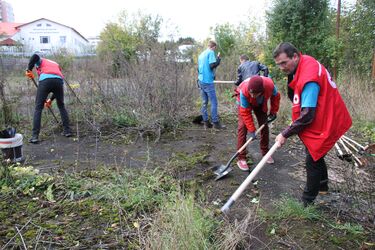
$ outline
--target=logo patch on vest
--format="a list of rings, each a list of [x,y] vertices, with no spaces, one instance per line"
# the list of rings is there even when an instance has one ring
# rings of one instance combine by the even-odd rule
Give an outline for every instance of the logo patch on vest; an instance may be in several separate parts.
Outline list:
[[[299,96],[296,94],[295,94],[293,98],[293,104],[299,104],[300,100]]]
[[[331,86],[332,87],[336,89],[337,88],[336,84],[332,79],[328,71],[329,70],[326,70],[327,78]]]

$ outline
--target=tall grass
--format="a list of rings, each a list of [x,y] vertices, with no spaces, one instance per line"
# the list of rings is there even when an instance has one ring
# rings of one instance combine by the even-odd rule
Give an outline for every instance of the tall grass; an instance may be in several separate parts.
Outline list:
[[[147,236],[147,240],[146,249],[184,249],[188,250],[203,249],[218,249],[214,242],[214,233],[218,222],[213,219],[212,214],[200,207],[194,200],[192,196],[189,196],[185,198],[182,196],[178,196],[175,202],[167,204],[159,213],[152,225]]]
[[[375,122],[375,82],[369,78],[363,78],[357,75],[348,73],[340,76],[340,77],[337,81],[338,88],[351,114],[354,119],[352,120],[358,119],[364,121]]]

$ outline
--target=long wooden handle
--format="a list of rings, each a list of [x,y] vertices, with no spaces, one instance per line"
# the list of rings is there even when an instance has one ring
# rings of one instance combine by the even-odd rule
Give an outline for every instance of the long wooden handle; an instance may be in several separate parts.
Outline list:
[[[237,151],[238,153],[242,152],[253,139],[253,137],[251,137],[251,139],[250,137],[248,141],[247,139],[247,142]],[[255,135],[258,135],[260,132],[265,126],[265,124],[262,124],[261,127],[258,128],[258,130],[256,130]]]
[[[237,82],[235,81],[224,81],[218,80],[216,81],[215,79],[214,83],[228,83],[233,84]]]
[[[275,152],[277,148],[281,146],[279,142],[276,142],[268,152],[262,159],[245,180],[233,194],[230,198],[221,209],[222,213],[227,213],[232,205],[233,205],[238,198],[255,177],[258,173],[263,167],[271,155]]]

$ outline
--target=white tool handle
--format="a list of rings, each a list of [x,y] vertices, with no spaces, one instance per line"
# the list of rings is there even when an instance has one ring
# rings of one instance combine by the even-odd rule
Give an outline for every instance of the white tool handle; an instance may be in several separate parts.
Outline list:
[[[359,151],[354,145],[350,143],[351,142],[343,137],[341,137],[342,141],[346,143],[347,144],[358,153],[359,153]]]
[[[215,79],[214,83],[229,83],[233,84],[237,82],[235,81],[224,81],[218,80],[216,81]]]
[[[230,198],[221,209],[222,213],[226,213],[228,212],[230,208],[242,193],[251,182],[258,173],[263,167],[271,155],[275,152],[278,147],[280,147],[280,143],[276,142],[268,152],[253,170],[250,174],[238,188],[233,194]]]
[[[343,152],[342,151],[337,143],[336,141],[335,146],[340,156],[343,156]]]
[[[346,139],[353,143],[359,147],[363,150],[365,150],[365,147],[361,145],[355,141],[348,137],[344,135],[342,136],[345,140]]]

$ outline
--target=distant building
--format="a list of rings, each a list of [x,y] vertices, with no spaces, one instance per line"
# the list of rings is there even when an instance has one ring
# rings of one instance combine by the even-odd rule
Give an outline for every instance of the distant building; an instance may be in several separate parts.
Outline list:
[[[87,40],[88,40],[91,47],[95,49],[97,47],[101,40],[99,36],[94,36],[96,37],[88,37]]]
[[[42,18],[31,22],[22,24],[12,23],[0,23],[0,50],[2,53],[17,54],[23,54],[27,55],[31,54],[35,51],[39,51],[46,54],[50,54],[61,50],[65,50],[70,53],[79,56],[85,55],[90,49],[89,41],[73,28],[44,18]]]
[[[14,22],[15,18],[14,17],[13,8],[11,4],[7,2],[0,0],[0,22]]]

